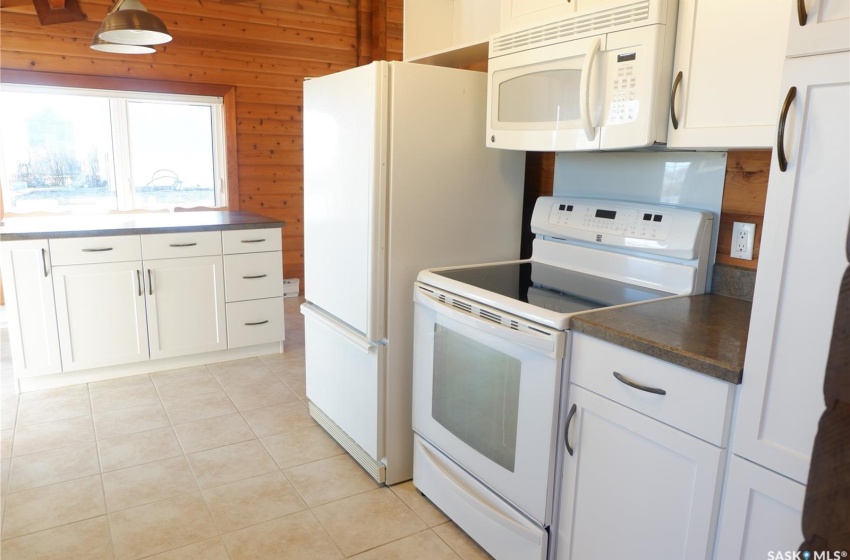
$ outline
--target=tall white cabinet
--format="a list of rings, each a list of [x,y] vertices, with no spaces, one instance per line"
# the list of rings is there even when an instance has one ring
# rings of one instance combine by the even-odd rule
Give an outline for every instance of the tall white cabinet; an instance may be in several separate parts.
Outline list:
[[[800,518],[817,423],[823,411],[823,381],[840,283],[846,265],[845,242],[850,221],[850,126],[850,54],[846,46],[849,32],[847,2],[843,2],[844,50],[823,55],[817,45],[834,44],[835,27],[825,24],[801,31],[797,14],[792,14],[788,57],[784,66],[778,135],[771,170],[743,381],[740,391],[732,445],[733,457],[726,485],[716,559],[765,557],[770,550],[795,550],[803,540]],[[798,34],[804,34],[815,52],[801,52]],[[817,40],[818,28],[829,37]],[[817,6],[828,12],[828,1]]]

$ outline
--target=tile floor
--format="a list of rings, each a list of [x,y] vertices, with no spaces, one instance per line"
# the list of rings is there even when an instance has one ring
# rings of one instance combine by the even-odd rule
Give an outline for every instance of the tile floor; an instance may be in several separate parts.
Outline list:
[[[303,321],[298,311],[299,299],[286,299],[286,353],[16,395],[6,329],[0,327],[0,510],[2,514],[2,560],[79,559],[244,560],[352,558],[367,559],[473,559],[490,557],[408,482],[387,488],[378,485],[310,418],[305,403]]]

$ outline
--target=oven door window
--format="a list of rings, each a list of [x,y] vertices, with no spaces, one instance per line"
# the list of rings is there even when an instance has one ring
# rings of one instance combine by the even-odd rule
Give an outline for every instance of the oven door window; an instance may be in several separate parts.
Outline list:
[[[471,339],[437,323],[434,328],[434,362],[432,400],[431,406],[433,418],[460,440],[481,454],[509,471],[514,472],[517,446],[517,427],[520,398],[521,362],[517,359]]]

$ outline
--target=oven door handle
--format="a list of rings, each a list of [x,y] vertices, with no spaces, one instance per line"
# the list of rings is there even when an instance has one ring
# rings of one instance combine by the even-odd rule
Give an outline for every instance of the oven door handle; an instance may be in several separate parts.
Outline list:
[[[458,311],[451,306],[424,294],[417,288],[414,292],[414,301],[440,314],[469,327],[527,347],[538,351],[542,351],[559,359],[563,354],[563,344],[557,344],[560,332],[555,331],[547,332],[543,327],[539,328],[540,334],[533,334],[512,329],[495,322],[490,322],[476,316]]]

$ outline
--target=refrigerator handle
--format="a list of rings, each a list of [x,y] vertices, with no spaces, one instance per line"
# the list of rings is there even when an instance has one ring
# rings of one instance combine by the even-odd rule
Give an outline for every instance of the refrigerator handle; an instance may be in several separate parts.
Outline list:
[[[319,321],[327,327],[344,337],[362,349],[363,351],[368,353],[371,349],[379,346],[380,344],[370,340],[356,332],[340,324],[326,313],[319,310],[309,304],[302,304],[300,308],[302,315]]]

